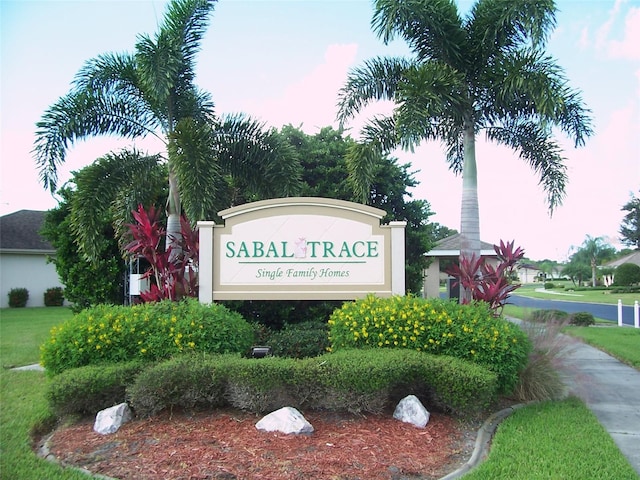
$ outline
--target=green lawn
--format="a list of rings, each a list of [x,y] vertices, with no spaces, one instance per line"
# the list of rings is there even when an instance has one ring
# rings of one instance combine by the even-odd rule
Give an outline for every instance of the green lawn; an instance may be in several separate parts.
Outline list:
[[[604,479],[635,480],[639,477],[620,452],[611,438],[594,416],[581,401],[574,397],[561,402],[545,402],[529,406],[518,410],[501,423],[493,440],[488,460],[465,476],[463,480],[489,480],[498,479],[521,480],[553,479],[574,480],[599,480]]]
[[[463,477],[470,480],[483,479],[609,479],[629,480],[639,478],[591,412],[577,398],[559,402],[547,402],[520,409],[501,424],[494,438],[490,456],[481,466]],[[2,397],[2,407],[0,411],[0,478],[19,480],[43,479],[52,480],[78,480],[88,478],[85,474],[60,467],[37,457],[31,450],[30,436],[34,429],[47,427],[54,419],[49,411],[44,396],[48,381],[42,372],[28,371],[13,371],[3,368],[0,372],[0,390]],[[69,308],[6,309],[0,310],[0,361],[2,365],[24,365],[38,362],[40,344],[47,338],[50,328],[72,316]],[[612,344],[622,343],[611,332],[626,329],[611,328],[582,328],[606,349],[613,349]],[[524,309],[515,312],[510,306],[506,313],[515,316],[522,314]],[[629,355],[629,348],[624,348],[621,355]],[[631,334],[631,344],[636,341]]]
[[[26,365],[39,362],[39,347],[46,339],[52,326],[61,323],[72,316],[71,310],[66,307],[42,307],[40,308],[9,308],[0,310],[0,360],[3,368]]]
[[[24,365],[37,363],[39,358],[39,346],[48,336],[51,327],[71,317],[71,311],[64,307],[46,307],[38,308],[0,309],[0,363],[3,367],[0,371],[1,408],[0,413],[0,478],[10,480],[31,480],[36,479],[59,480],[87,480],[87,475],[74,470],[64,469],[56,464],[41,459],[34,454],[31,447],[31,435],[34,430],[48,426],[55,420],[50,413],[44,396],[47,384],[47,380],[42,372],[34,371],[17,371],[7,370],[8,366]]]

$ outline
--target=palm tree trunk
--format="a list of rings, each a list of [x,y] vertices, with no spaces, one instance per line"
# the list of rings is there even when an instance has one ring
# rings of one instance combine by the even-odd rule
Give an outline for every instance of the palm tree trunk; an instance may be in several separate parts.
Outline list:
[[[180,222],[181,208],[178,180],[171,166],[169,169],[169,193],[166,206],[167,221],[166,236],[166,249],[171,248],[170,260],[173,260],[180,252],[179,248],[181,237],[181,226]]]
[[[479,219],[479,210],[477,190],[477,175],[475,145],[475,134],[473,122],[470,119],[465,121],[464,135],[463,138],[464,160],[462,176],[463,178],[463,184],[461,208],[461,233],[460,258],[470,258],[475,254],[479,259],[481,251]],[[471,292],[463,288],[460,288],[460,301],[467,301],[471,300]]]

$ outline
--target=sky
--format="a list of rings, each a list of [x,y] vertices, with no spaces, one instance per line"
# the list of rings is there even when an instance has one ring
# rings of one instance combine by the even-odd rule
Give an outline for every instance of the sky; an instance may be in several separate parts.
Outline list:
[[[548,42],[547,51],[564,70],[571,87],[581,91],[584,102],[591,111],[595,133],[580,149],[560,133],[557,138],[564,150],[569,179],[564,203],[550,216],[543,191],[531,169],[511,150],[486,142],[481,133],[478,138],[477,152],[481,239],[487,242],[512,241],[524,248],[528,259],[565,261],[588,236],[601,237],[617,248],[623,248],[618,233],[625,213],[620,208],[634,196],[640,196],[640,0],[558,0],[557,26]],[[277,129],[289,123],[312,135],[327,125],[336,127],[337,95],[350,70],[377,56],[410,56],[409,50],[401,40],[386,45],[371,32],[372,0],[219,0],[197,59],[196,85],[212,94],[218,115],[243,113]],[[69,91],[73,78],[85,61],[107,52],[133,52],[138,33],[154,35],[165,11],[166,0],[0,0],[0,216],[23,209],[46,210],[57,206],[57,198],[43,189],[32,153],[36,123],[48,107]],[[408,163],[419,185],[409,191],[414,198],[428,201],[434,213],[429,220],[459,230],[462,180],[447,169],[443,146],[429,141],[412,152],[392,152],[402,165]],[[148,140],[129,141],[108,137],[92,137],[71,147],[64,165],[58,169],[60,186],[76,171],[108,152],[131,146],[156,154],[162,146]],[[371,106],[347,125],[349,135],[356,139],[365,120],[378,112],[390,112],[389,103]],[[472,2],[458,1],[461,13],[467,12]]]

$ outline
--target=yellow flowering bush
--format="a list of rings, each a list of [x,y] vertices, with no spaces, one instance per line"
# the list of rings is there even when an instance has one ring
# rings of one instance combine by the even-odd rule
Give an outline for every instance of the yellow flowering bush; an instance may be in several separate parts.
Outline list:
[[[531,346],[527,336],[517,325],[494,316],[487,304],[481,302],[464,305],[440,299],[425,299],[408,296],[396,296],[389,298],[381,298],[371,295],[365,298],[346,303],[340,308],[333,312],[329,320],[330,350],[335,351],[346,348],[405,348],[434,354],[451,356],[483,365],[498,375],[500,392],[505,393],[512,391],[517,383],[519,372],[525,367]]]
[[[178,302],[166,301],[142,304],[129,307],[122,306],[102,305],[83,310],[65,323],[52,328],[49,339],[41,346],[41,362],[49,375],[54,375],[71,368],[100,363],[112,363],[137,359],[152,361],[170,357],[176,354],[192,352],[227,353],[245,353],[253,342],[253,328],[238,314],[219,304],[203,305],[193,298]]]

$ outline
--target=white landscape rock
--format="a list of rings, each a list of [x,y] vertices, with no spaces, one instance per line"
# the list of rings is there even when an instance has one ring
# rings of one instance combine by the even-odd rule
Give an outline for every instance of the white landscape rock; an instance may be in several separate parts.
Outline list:
[[[132,413],[130,408],[127,403],[122,403],[103,410],[97,413],[93,429],[96,432],[102,434],[111,434],[117,432],[121,425],[131,420],[132,418]]]
[[[424,428],[427,424],[430,418],[430,414],[415,395],[408,395],[399,402],[394,412],[393,417],[406,423],[410,423],[420,428]]]
[[[284,407],[267,415],[256,423],[256,429],[269,432],[277,431],[288,434],[309,434],[315,431],[313,427],[298,410],[292,407]]]

